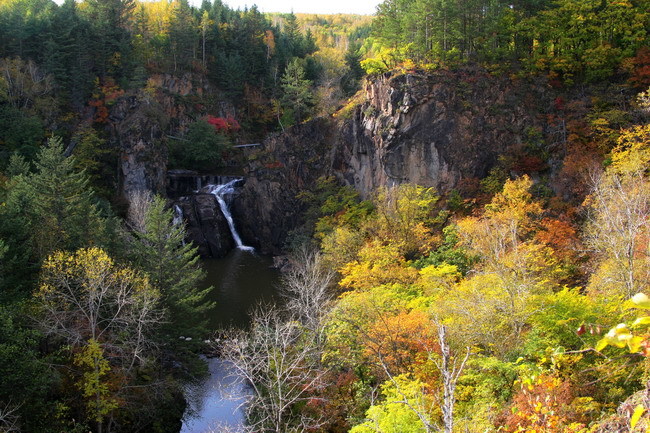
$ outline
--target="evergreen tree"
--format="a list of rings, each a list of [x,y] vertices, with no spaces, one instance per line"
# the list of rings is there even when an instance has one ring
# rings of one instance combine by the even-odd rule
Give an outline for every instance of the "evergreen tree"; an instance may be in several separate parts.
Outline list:
[[[60,7],[55,10],[51,18],[52,22],[49,33],[45,35],[44,58],[44,68],[52,75],[64,98],[68,98],[74,107],[79,107],[86,103],[86,99],[92,87],[93,76],[91,72],[91,54],[87,49],[88,38],[91,32],[89,23],[83,21],[79,14],[77,5],[74,0],[66,0]]]
[[[344,58],[348,70],[341,80],[341,86],[344,96],[349,97],[353,95],[360,87],[360,82],[365,73],[364,69],[359,65],[362,58],[361,54],[358,52],[360,47],[358,43],[350,43]]]
[[[286,112],[290,113],[290,121],[293,123],[300,123],[308,117],[313,106],[313,94],[310,87],[312,82],[305,78],[305,71],[298,58],[288,64],[282,79],[282,88],[284,93],[283,102]]]
[[[172,167],[189,169],[203,171],[209,171],[222,166],[223,162],[222,155],[229,145],[228,141],[225,135],[216,132],[215,127],[204,120],[200,120],[191,124],[188,129],[185,139],[176,141],[170,144],[170,160],[169,165]]]
[[[235,45],[241,53],[243,64],[243,73],[245,82],[253,84],[259,87],[263,86],[267,68],[267,63],[266,58],[267,48],[264,42],[265,31],[268,27],[268,23],[264,15],[260,13],[255,6],[243,13],[239,21],[239,25],[235,31]]]
[[[25,322],[28,315],[24,308],[15,303],[0,305],[0,406],[3,415],[0,419],[0,431],[6,432],[17,431],[9,428],[13,420],[22,427],[22,431],[45,431],[44,426],[51,415],[48,411],[53,407],[47,403],[49,387],[55,379],[47,365],[39,359],[38,347],[37,342],[40,335],[29,328]],[[7,418],[7,412],[13,413],[13,417]]]
[[[32,258],[37,264],[54,250],[72,250],[91,245],[105,245],[110,243],[111,235],[109,221],[101,216],[92,191],[88,187],[88,179],[84,171],[79,172],[74,169],[75,159],[65,157],[61,139],[53,138],[38,153],[35,163],[35,174],[15,176],[10,184],[3,213],[4,226],[6,230],[14,230],[18,225],[21,229],[11,236],[19,250],[25,248],[23,241],[27,243]]]
[[[303,38],[297,22],[297,18],[293,12],[285,15],[285,19],[283,32],[286,37],[286,45],[291,56],[300,57],[304,56],[303,49]]]
[[[10,178],[12,178],[20,175],[27,176],[30,171],[30,166],[23,156],[16,152],[11,155],[8,165],[4,173]]]
[[[192,62],[196,57],[196,49],[198,44],[199,36],[197,29],[198,28],[187,0],[176,0],[173,4],[173,12],[170,20],[169,29],[169,35],[171,42],[171,54],[173,57],[173,67],[175,73],[180,69],[185,69],[190,67]]]
[[[149,275],[154,288],[160,292],[162,303],[168,314],[168,323],[163,328],[163,336],[170,342],[177,341],[179,335],[198,337],[205,332],[206,318],[205,314],[213,305],[205,299],[211,288],[200,288],[204,275],[200,265],[197,250],[192,244],[184,242],[185,228],[183,224],[173,224],[173,211],[165,209],[165,200],[157,196],[152,199],[145,194],[135,196],[134,200],[146,208],[141,221],[130,221],[133,228],[131,250],[134,262]]]
[[[131,36],[129,31],[135,7],[135,0],[87,0],[86,14],[94,34],[90,41],[91,49],[94,54],[96,72],[101,76],[111,75],[120,78],[128,73],[131,59]]]

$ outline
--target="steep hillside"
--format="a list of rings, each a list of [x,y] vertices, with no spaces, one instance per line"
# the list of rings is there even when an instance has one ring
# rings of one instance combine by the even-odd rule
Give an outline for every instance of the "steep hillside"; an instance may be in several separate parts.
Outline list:
[[[491,175],[497,183],[510,175],[529,174],[538,180],[546,195],[556,195],[562,200],[578,203],[584,196],[587,171],[599,169],[610,143],[592,144],[600,135],[591,124],[596,123],[613,128],[617,126],[611,118],[620,112],[616,108],[629,103],[633,92],[617,85],[557,90],[542,78],[524,80],[505,76],[494,76],[477,67],[429,74],[421,73],[387,74],[368,80],[362,92],[356,98],[357,104],[343,109],[333,117],[317,119],[266,139],[263,148],[248,162],[246,183],[237,215],[247,222],[244,236],[259,245],[278,252],[289,230],[299,225],[303,207],[296,197],[303,189],[313,189],[319,176],[334,176],[343,184],[353,186],[364,197],[369,197],[378,187],[409,183],[433,187],[443,194],[456,190],[469,199],[482,194],[481,180]]]

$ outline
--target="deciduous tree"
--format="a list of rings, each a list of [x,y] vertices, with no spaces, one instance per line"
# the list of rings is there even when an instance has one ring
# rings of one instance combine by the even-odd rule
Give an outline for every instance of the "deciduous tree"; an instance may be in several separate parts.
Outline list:
[[[303,431],[318,427],[323,421],[325,414],[316,412],[312,414],[299,411],[298,407],[316,398],[324,385],[323,378],[325,371],[318,366],[320,354],[310,337],[304,333],[298,321],[283,319],[277,310],[270,308],[256,310],[252,316],[250,330],[246,331],[232,331],[222,346],[222,357],[233,364],[238,375],[250,384],[253,392],[246,405],[247,421],[245,430],[251,432],[269,431],[286,433]]]
[[[81,369],[81,380],[77,383],[86,399],[86,418],[97,424],[97,430],[101,433],[105,421],[111,412],[126,401],[129,393],[128,384],[134,380],[137,371],[151,357],[155,347],[152,337],[156,327],[160,324],[162,313],[158,306],[159,293],[151,287],[147,278],[131,269],[116,264],[105,252],[98,248],[79,249],[73,253],[59,251],[48,257],[42,268],[40,286],[34,295],[39,313],[36,321],[41,330],[56,341],[77,353],[74,364]],[[111,390],[104,381],[109,369],[116,369],[122,379],[120,385]],[[104,355],[110,353],[110,362]]]
[[[644,126],[622,134],[619,140],[619,146],[612,154],[612,164],[602,176],[596,180],[592,193],[585,202],[590,208],[587,243],[600,255],[600,264],[593,276],[590,287],[595,290],[630,297],[638,292],[647,290],[650,280],[650,251],[648,243],[650,223],[650,182],[646,175],[648,163],[650,159],[650,127]]]

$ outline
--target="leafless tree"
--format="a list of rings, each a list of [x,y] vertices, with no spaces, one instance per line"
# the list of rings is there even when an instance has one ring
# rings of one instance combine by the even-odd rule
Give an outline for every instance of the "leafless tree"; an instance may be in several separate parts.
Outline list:
[[[316,251],[302,248],[291,258],[292,266],[283,274],[281,290],[285,303],[283,308],[264,306],[257,307],[251,315],[251,325],[249,330],[230,330],[222,341],[220,349],[223,358],[233,364],[236,374],[249,383],[253,392],[245,405],[248,423],[243,430],[250,432],[301,432],[321,425],[324,421],[324,414],[307,414],[303,411],[299,414],[295,409],[301,403],[319,400],[318,393],[324,387],[323,378],[326,372],[321,363],[323,336],[323,319],[331,307],[331,284],[335,275],[323,265],[322,256]]]
[[[438,425],[430,419],[430,415],[434,409],[433,405],[425,403],[424,399],[420,399],[414,400],[408,396],[394,374],[389,370],[388,365],[381,354],[378,354],[381,366],[388,379],[394,387],[396,392],[402,397],[402,400],[395,400],[391,402],[404,405],[415,414],[424,427],[427,433],[433,433],[439,431]],[[420,391],[424,394],[424,389]],[[378,424],[377,427],[379,429]]]
[[[10,403],[0,403],[0,433],[16,433],[20,432],[19,419],[17,412],[20,406]]]
[[[391,346],[375,340],[362,329],[362,327],[350,321],[351,326],[361,333],[366,342],[365,346],[372,350],[375,356],[378,366],[388,380],[403,399],[391,402],[402,404],[409,408],[418,418],[427,432],[439,432],[440,428],[436,422],[432,421],[430,416],[434,409],[433,404],[438,404],[442,412],[444,433],[452,433],[454,422],[454,410],[456,399],[455,391],[459,379],[470,357],[471,351],[470,347],[466,346],[462,355],[454,353],[447,328],[434,314],[430,323],[438,331],[437,348],[424,339],[420,342],[426,352],[428,357],[436,366],[440,373],[442,384],[442,400],[438,399],[431,404],[427,404],[424,399],[415,400],[407,394],[397,378],[400,374],[388,360],[391,350]]]
[[[466,352],[464,357],[460,363],[458,358],[453,357],[447,337],[447,330],[445,325],[438,324],[438,338],[440,346],[440,358],[434,357],[433,359],[437,367],[441,374],[443,389],[443,399],[441,407],[443,416],[444,433],[453,433],[454,418],[453,414],[456,399],[455,394],[456,386],[459,378],[470,356],[470,348],[466,347]]]
[[[470,347],[466,347],[462,360],[453,354],[448,338],[446,326],[434,320],[433,324],[438,330],[439,355],[434,348],[427,348],[428,358],[432,360],[441,374],[442,386],[442,400],[439,404],[442,411],[444,433],[452,433],[454,422],[454,410],[456,399],[455,393],[458,380],[464,369],[470,355]],[[427,432],[436,432],[440,430],[436,423],[430,420],[430,414],[433,408],[418,402],[414,404],[402,390],[394,375],[390,370],[381,353],[379,353],[378,357],[385,374],[394,386],[397,392],[402,396],[403,400],[394,402],[403,404],[414,412],[425,428]]]
[[[9,101],[15,108],[22,109],[26,109],[32,107],[35,103],[37,99],[42,97],[51,93],[54,88],[54,83],[52,77],[45,74],[43,70],[39,69],[33,61],[24,61],[19,58],[11,59],[8,58],[0,60],[0,75],[4,80],[4,90],[6,91]]]
[[[106,351],[122,359],[124,364],[130,368],[144,360],[145,354],[153,343],[148,337],[162,320],[162,313],[158,307],[158,293],[149,286],[147,278],[127,268],[118,267],[102,250],[96,248],[80,250],[73,254],[58,252],[48,258],[43,267],[40,287],[36,295],[43,313],[39,319],[39,325],[47,335],[56,335],[72,346],[79,346],[92,339],[101,343]]]
[[[141,191],[135,191],[129,194],[128,199],[129,206],[126,221],[127,226],[132,230],[138,232],[145,232],[145,223],[146,215],[151,205],[153,198],[150,192],[145,190]]]
[[[314,364],[319,357],[313,340],[306,337],[303,326],[297,320],[288,320],[274,307],[256,309],[252,315],[250,330],[232,331],[221,347],[221,352],[224,359],[232,363],[238,375],[249,383],[253,392],[245,406],[248,421],[244,429],[248,432],[276,432],[280,433],[301,432],[319,425],[324,421],[319,417],[313,417],[303,414],[296,415],[294,411],[297,404],[311,399],[323,385],[324,371]]]
[[[587,232],[587,244],[601,255],[602,259],[612,261],[608,278],[614,287],[624,287],[624,297],[630,297],[647,287],[650,282],[650,249],[647,243],[647,236],[650,225],[650,183],[643,173],[635,173],[624,176],[614,175],[595,177],[593,191],[588,201],[590,205],[589,222]]]
[[[292,264],[282,277],[281,293],[285,299],[285,308],[296,318],[320,341],[322,328],[322,320],[326,312],[330,310],[332,297],[331,286],[334,279],[334,271],[325,266],[322,255],[317,251],[305,247],[296,251],[291,260]]]
[[[163,318],[158,302],[159,294],[149,284],[147,278],[132,270],[117,265],[100,248],[80,249],[76,253],[57,252],[50,256],[44,263],[41,275],[41,283],[36,295],[41,313],[38,318],[38,324],[46,335],[55,337],[64,344],[71,346],[73,350],[86,348],[93,344],[99,344],[103,358],[109,361],[111,366],[125,381],[114,392],[113,398],[123,407],[127,405],[136,387],[132,382],[137,370],[157,351],[151,334]],[[105,423],[110,432],[114,413],[105,416],[91,416],[97,423],[97,430],[101,432]],[[149,384],[151,392],[160,384]]]

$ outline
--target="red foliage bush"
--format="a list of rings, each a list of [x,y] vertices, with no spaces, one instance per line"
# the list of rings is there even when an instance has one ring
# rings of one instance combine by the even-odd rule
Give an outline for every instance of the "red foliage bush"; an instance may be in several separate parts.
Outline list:
[[[650,48],[646,47],[642,47],[637,52],[636,56],[632,60],[633,67],[632,71],[632,75],[629,80],[634,86],[646,90],[650,85]]]
[[[215,117],[211,115],[207,115],[205,119],[209,124],[213,125],[217,132],[230,133],[239,131],[241,128],[237,120],[231,115],[229,115],[225,118],[221,117]]]
[[[578,405],[574,405],[574,391],[570,383],[550,375],[542,375],[531,384],[523,385],[518,393],[514,396],[513,405],[509,413],[504,413],[498,420],[503,431],[510,433],[516,433],[533,431],[541,433],[565,433],[577,431],[584,427],[585,417]]]
[[[547,167],[546,163],[540,158],[536,156],[530,155],[523,155],[518,158],[513,165],[512,169],[518,173],[527,174],[536,173],[545,170]]]
[[[88,103],[88,105],[95,108],[95,114],[94,121],[97,123],[105,123],[108,121],[109,111],[107,107],[115,103],[115,101],[125,93],[112,78],[108,77],[103,80],[103,82],[96,81],[96,88],[92,95],[92,99]]]

